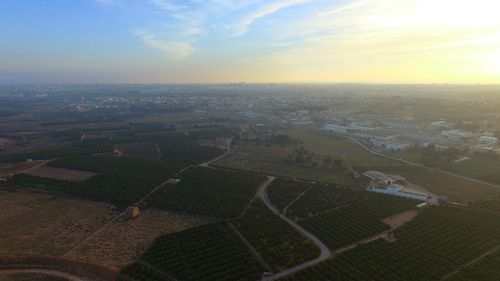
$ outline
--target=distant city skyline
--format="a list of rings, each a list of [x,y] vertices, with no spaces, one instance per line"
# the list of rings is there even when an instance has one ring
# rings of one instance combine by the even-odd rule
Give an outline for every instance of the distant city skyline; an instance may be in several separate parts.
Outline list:
[[[225,83],[243,81],[250,83],[334,83],[338,82],[391,83],[500,83],[500,2],[492,0],[352,0],[71,0],[1,0],[0,5],[0,83]]]

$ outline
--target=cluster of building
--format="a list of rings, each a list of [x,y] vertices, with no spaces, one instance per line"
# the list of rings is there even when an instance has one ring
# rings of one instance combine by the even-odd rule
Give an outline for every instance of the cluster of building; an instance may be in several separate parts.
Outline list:
[[[324,124],[324,130],[357,138],[372,146],[374,149],[385,150],[406,150],[417,144],[419,147],[426,147],[431,144],[440,149],[452,147],[482,150],[497,150],[498,138],[492,133],[483,130],[469,131],[457,128],[454,124],[449,123],[445,121],[438,121],[432,122],[427,126],[418,126],[409,122],[383,121],[373,122],[365,122],[358,120],[344,120]]]

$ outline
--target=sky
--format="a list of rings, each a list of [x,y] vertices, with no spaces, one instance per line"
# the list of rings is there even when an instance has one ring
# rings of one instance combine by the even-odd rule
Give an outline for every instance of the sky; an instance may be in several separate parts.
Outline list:
[[[248,83],[334,83],[338,82],[391,83],[500,83],[500,1],[496,0],[180,0],[0,0],[0,83],[226,83],[244,81]]]

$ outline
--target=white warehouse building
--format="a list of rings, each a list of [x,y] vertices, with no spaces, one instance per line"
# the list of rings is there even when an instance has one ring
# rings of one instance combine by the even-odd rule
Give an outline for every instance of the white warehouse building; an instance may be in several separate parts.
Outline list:
[[[376,185],[368,187],[368,191],[387,194],[416,200],[425,201],[428,199],[428,195],[423,193],[421,193],[411,190],[406,189],[404,186],[396,184],[391,184],[393,185],[385,186],[376,186]]]

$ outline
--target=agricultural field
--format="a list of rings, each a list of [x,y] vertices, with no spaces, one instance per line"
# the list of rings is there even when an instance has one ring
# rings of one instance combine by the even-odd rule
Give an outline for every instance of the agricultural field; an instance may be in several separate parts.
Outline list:
[[[187,281],[230,281],[234,280],[247,281],[254,281],[261,278],[262,269],[257,260],[230,227],[227,223],[217,223],[159,237],[153,244],[137,261],[124,268],[121,272],[124,276],[138,280],[169,280],[164,276],[171,276],[176,279]]]
[[[414,200],[382,194],[375,193],[362,190],[354,190],[350,188],[321,184],[314,184],[298,199],[288,208],[286,216],[298,218],[305,218],[344,206],[349,206],[374,217],[380,219],[402,212],[416,206],[419,202]]]
[[[323,184],[315,184],[305,192],[305,193],[288,208],[287,212],[287,216],[291,217],[304,218],[311,216],[340,207],[344,206],[353,199],[356,193],[355,191],[349,188]],[[346,195],[342,194],[346,193]]]
[[[389,230],[389,226],[383,223],[367,214],[350,207],[344,207],[334,210],[325,212],[315,216],[298,221],[299,224],[312,233],[328,246],[332,250],[336,250],[383,232]]]
[[[141,157],[149,159],[158,159],[161,157],[160,152],[157,147],[154,143],[146,142],[135,142],[133,143],[126,143],[116,144],[114,147],[114,151],[117,151],[123,155],[128,156],[137,157]]]
[[[69,157],[56,160],[50,163],[50,165],[55,167],[89,171],[101,174],[112,174],[124,176],[126,175],[152,179],[159,182],[169,177],[174,173],[184,166],[178,164],[131,157],[118,157],[96,156],[80,156],[78,157]]]
[[[221,138],[227,138],[231,137],[233,133],[231,131],[224,128],[208,128],[204,129],[192,130],[188,131],[189,136],[190,136],[197,140],[203,140]]]
[[[452,163],[444,165],[440,165],[439,168],[448,171],[461,175],[481,180],[495,184],[500,184],[500,160],[492,158],[478,156],[469,154],[470,159],[462,161],[458,163]],[[422,159],[422,151],[405,151],[403,152],[393,152],[391,155],[417,163],[421,163]]]
[[[0,177],[4,177],[24,172],[24,171],[28,171],[33,168],[39,165],[41,165],[46,162],[44,161],[30,161],[32,162],[28,162],[6,163],[0,163]]]
[[[62,168],[58,168],[44,165],[23,173],[31,176],[40,177],[54,179],[67,181],[78,182],[83,182],[98,174],[92,172],[77,170],[68,169]]]
[[[153,188],[176,173],[182,166],[175,164],[168,164],[164,162],[143,159],[139,158],[117,157],[93,156],[81,156],[79,157],[62,158],[49,163],[53,167],[93,172],[98,174],[83,182],[75,182],[25,175],[17,175],[9,179],[8,183],[11,185],[26,188],[55,192],[67,193],[111,202],[121,204],[129,204],[134,203],[151,191]]]
[[[0,215],[0,229],[2,229],[0,237],[0,254],[24,254],[39,255],[60,256],[72,248],[87,236],[101,227],[119,213],[109,204],[77,200],[53,195],[21,192],[0,192],[0,204],[2,208]]]
[[[447,170],[451,172],[489,182],[496,184],[500,184],[500,160],[488,159],[486,158],[474,157],[469,160],[463,161],[459,163],[450,165],[445,168]]]
[[[496,250],[483,257],[477,261],[460,268],[460,270],[453,274],[442,280],[449,281],[467,281],[472,280],[491,281],[495,281],[500,280],[500,250],[496,248]]]
[[[142,210],[140,215],[136,219],[130,220],[123,219],[106,226],[104,230],[72,251],[67,257],[73,259],[90,262],[115,269],[119,269],[134,261],[148,248],[149,248],[157,237],[214,222],[212,219],[168,212],[152,209]]]
[[[89,139],[75,142],[67,145],[60,145],[57,147],[50,149],[44,149],[5,154],[0,154],[0,163],[18,162],[22,162],[28,159],[37,160],[53,159],[63,157],[83,155],[91,155],[101,153],[108,153],[113,152],[113,143],[107,139]]]
[[[386,165],[391,161],[378,157],[372,157],[372,155],[353,143],[346,139],[313,131],[301,130],[282,130],[278,133],[288,135],[293,143],[285,146],[277,145],[259,145],[244,143],[238,144],[231,154],[216,163],[219,165],[238,168],[281,176],[320,181],[345,185],[352,185],[354,181],[349,172],[349,169],[341,170],[331,166],[327,167],[323,167],[323,162],[324,158],[328,157],[333,160],[341,160],[347,168],[356,165],[360,163],[374,165]],[[307,165],[300,165],[291,161],[289,157],[297,149],[303,149],[311,154],[313,154],[316,160]],[[316,161],[316,165],[312,164]]]
[[[452,201],[465,204],[474,201],[500,195],[500,190],[480,183],[476,183],[423,168],[408,165],[401,162],[380,157],[364,150],[358,145],[347,139],[333,135],[315,131],[297,130],[284,130],[280,133],[289,134],[290,138],[294,140],[296,144],[283,147],[275,145],[267,146],[240,144],[225,158],[216,162],[219,165],[270,174],[332,183],[344,185],[354,185],[353,179],[344,175],[331,170],[307,166],[300,166],[287,162],[288,156],[298,147],[302,147],[317,155],[329,156],[333,159],[340,159],[347,165],[359,172],[372,169],[392,174],[397,174],[407,178],[409,182],[420,186],[437,195],[446,196]],[[488,172],[491,179],[485,177],[481,178],[487,181],[492,180],[496,177],[493,172]],[[490,167],[482,171],[491,171]]]
[[[395,242],[388,242],[381,239],[362,245],[338,255],[338,256],[286,278],[281,279],[287,281],[310,280],[369,280],[378,281],[393,280],[416,281],[439,280],[495,247],[500,243],[500,228],[499,217],[490,213],[468,208],[443,206],[429,208],[409,223],[394,231]]]
[[[278,272],[285,268],[289,268],[315,258],[319,256],[320,252],[315,244],[273,213],[260,199],[256,199],[241,218],[231,221],[235,226],[270,266],[274,272]]]
[[[182,163],[191,164],[201,163],[211,159],[215,158],[224,152],[220,149],[215,147],[198,144],[194,138],[184,134],[179,134],[179,132],[165,132],[163,133],[157,133],[144,135],[144,138],[149,141],[158,145],[161,151],[161,159],[167,161],[174,161]]]
[[[472,207],[482,209],[496,212],[500,213],[500,202],[499,198],[495,198],[497,199],[487,200],[482,200],[474,202],[471,204],[470,204]]]
[[[164,209],[171,209],[202,214],[211,215],[219,217],[235,217],[241,214],[250,201],[254,196],[258,188],[264,181],[265,177],[259,176],[249,173],[240,171],[219,169],[198,167],[192,167],[183,172],[180,176],[181,180],[180,183],[167,185],[163,187],[149,197],[147,203],[152,206]]]
[[[287,180],[278,178],[273,181],[267,188],[267,194],[269,198],[272,203],[280,212],[284,212],[284,209],[289,205],[300,195],[310,188],[312,184],[307,182]]]

